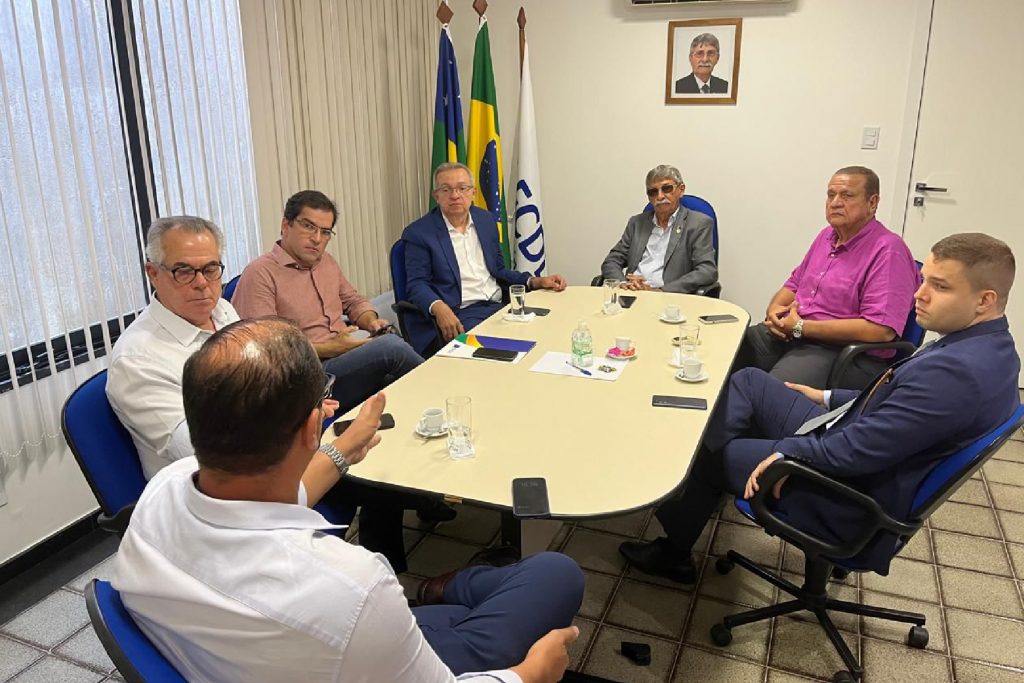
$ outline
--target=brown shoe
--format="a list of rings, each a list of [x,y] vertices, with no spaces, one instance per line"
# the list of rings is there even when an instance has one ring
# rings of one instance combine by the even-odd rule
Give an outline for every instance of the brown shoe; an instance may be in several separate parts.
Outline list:
[[[454,570],[422,581],[417,590],[417,602],[419,606],[428,605],[442,604],[444,590],[449,581],[455,576],[458,570]]]

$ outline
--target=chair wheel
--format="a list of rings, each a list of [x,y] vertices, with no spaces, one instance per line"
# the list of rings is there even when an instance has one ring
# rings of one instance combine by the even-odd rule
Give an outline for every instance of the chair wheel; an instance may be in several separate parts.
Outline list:
[[[720,574],[724,575],[730,573],[735,566],[733,561],[725,557],[721,557],[716,560],[715,565],[716,571]]]
[[[856,683],[857,679],[852,673],[846,670],[842,670],[835,673],[832,678],[832,683]]]
[[[714,644],[720,647],[728,646],[732,640],[731,630],[722,623],[718,623],[711,627],[710,634],[711,638]]]
[[[929,633],[925,627],[915,625],[910,628],[907,638],[907,645],[914,648],[921,649],[925,648],[929,641]]]

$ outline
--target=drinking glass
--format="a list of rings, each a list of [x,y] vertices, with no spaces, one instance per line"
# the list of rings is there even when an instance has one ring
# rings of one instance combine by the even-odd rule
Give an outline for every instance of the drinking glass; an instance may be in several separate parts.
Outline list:
[[[526,294],[526,287],[523,285],[512,285],[509,289],[511,304],[511,315],[518,318],[524,317],[526,312],[525,298]]]
[[[617,279],[603,279],[604,293],[604,299],[603,308],[606,313],[612,313],[617,312],[620,308],[618,302],[618,296],[621,280]]]
[[[692,324],[679,324],[679,330],[678,343],[680,350],[680,362],[686,358],[696,356],[696,348],[699,342],[699,335],[700,329],[698,325]]]
[[[475,452],[472,440],[472,406],[471,397],[465,396],[455,396],[446,399],[446,418],[448,430],[447,442],[449,457],[455,460],[463,459],[475,456]]]

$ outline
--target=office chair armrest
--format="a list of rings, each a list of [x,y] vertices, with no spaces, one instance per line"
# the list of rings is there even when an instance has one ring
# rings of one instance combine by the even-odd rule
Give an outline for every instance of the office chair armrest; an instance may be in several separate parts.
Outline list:
[[[720,298],[722,287],[720,282],[715,282],[713,284],[697,289],[695,293],[701,296],[706,296],[712,298]]]
[[[781,459],[771,464],[758,480],[759,489],[750,501],[756,519],[770,534],[779,536],[801,547],[808,557],[822,556],[833,559],[846,559],[856,556],[879,531],[888,531],[899,536],[910,536],[920,528],[920,524],[908,524],[897,521],[888,515],[874,499],[797,461]],[[796,528],[777,517],[768,505],[772,489],[777,481],[786,476],[801,477],[819,486],[833,497],[846,499],[865,511],[869,517],[858,536],[845,543],[840,544],[830,543]],[[781,493],[785,497],[785,488]]]
[[[404,314],[411,314],[423,316],[429,319],[432,323],[434,327],[437,339],[438,347],[443,346],[443,336],[434,316],[426,315],[415,305],[411,302],[404,300],[398,300],[392,304],[391,308],[398,318],[399,324],[399,330],[403,338],[407,341],[411,340],[405,321]]]
[[[105,531],[113,533],[119,536],[123,536],[128,526],[132,514],[134,510],[135,504],[133,503],[123,507],[112,515],[101,512],[97,518],[97,526]]]
[[[852,364],[856,357],[873,350],[897,350],[897,360],[901,353],[910,356],[917,350],[917,346],[910,342],[902,340],[895,340],[887,342],[878,342],[874,343],[864,342],[851,344],[844,347],[833,364],[826,383],[825,389],[836,388],[839,382]]]

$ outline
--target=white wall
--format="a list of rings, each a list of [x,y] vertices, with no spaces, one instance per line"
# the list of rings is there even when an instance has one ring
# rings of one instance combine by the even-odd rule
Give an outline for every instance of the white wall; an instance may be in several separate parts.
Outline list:
[[[539,139],[549,268],[566,275],[572,284],[587,284],[629,218],[645,204],[643,177],[654,164],[669,163],[680,167],[689,190],[714,204],[720,221],[720,268],[725,297],[749,309],[755,320],[824,224],[824,190],[831,172],[844,165],[863,164],[874,168],[883,180],[879,218],[897,232],[901,231],[930,0],[800,0],[780,5],[724,5],[659,9],[629,7],[627,0],[491,0],[488,13],[506,166],[511,162],[518,101],[518,35],[515,17],[521,4],[526,8]],[[663,105],[668,20],[743,16],[738,104],[734,106]],[[452,23],[464,100],[468,110],[476,21],[469,2],[451,2],[457,14]],[[881,143],[878,151],[859,150],[861,127],[881,125]]]

